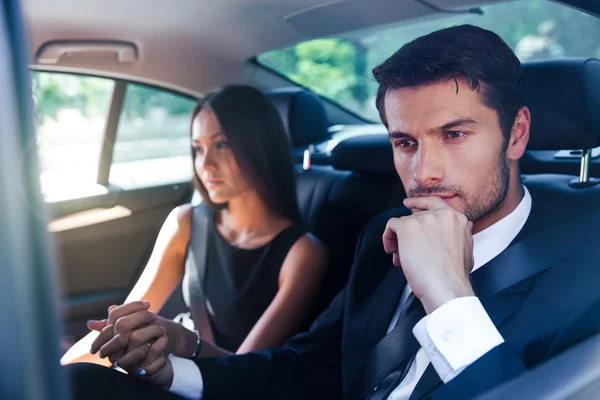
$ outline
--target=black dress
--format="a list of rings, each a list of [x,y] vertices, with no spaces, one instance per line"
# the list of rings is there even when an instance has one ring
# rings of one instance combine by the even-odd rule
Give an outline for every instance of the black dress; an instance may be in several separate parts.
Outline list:
[[[280,270],[286,256],[293,245],[306,231],[301,225],[297,224],[286,228],[264,246],[254,249],[240,249],[225,241],[217,231],[214,222],[214,214],[204,207],[205,221],[199,223],[197,215],[199,210],[194,210],[191,236],[186,259],[186,271],[183,281],[183,292],[185,301],[192,314],[196,315],[195,308],[201,306],[202,299],[197,296],[190,296],[190,293],[198,293],[198,285],[204,285],[201,289],[216,345],[230,351],[234,352],[238,349],[258,320],[270,304],[278,291]],[[206,266],[200,268],[191,261],[195,258],[200,265],[202,257],[195,253],[199,252],[191,241],[206,240],[205,257]],[[190,279],[190,268],[196,268],[202,271],[200,279]]]

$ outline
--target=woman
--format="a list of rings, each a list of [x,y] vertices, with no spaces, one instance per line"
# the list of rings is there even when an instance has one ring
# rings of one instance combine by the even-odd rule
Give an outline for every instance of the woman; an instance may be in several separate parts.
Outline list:
[[[171,345],[167,352],[184,357],[244,353],[280,345],[303,326],[314,302],[327,265],[327,252],[323,245],[303,228],[297,202],[291,150],[280,116],[266,95],[256,89],[242,85],[230,85],[205,97],[193,111],[191,130],[195,185],[204,198],[203,205],[194,207],[188,204],[176,208],[165,221],[148,264],[126,301],[147,300],[150,312],[158,313],[182,278],[185,297],[197,330],[202,333],[202,347],[197,333],[173,321],[158,317],[158,323],[164,327]],[[89,350],[98,333],[92,332],[71,348],[63,357],[62,364],[84,361],[110,365],[108,361],[91,354]],[[90,321],[87,326],[96,332],[114,321]],[[201,347],[202,353],[194,354]]]

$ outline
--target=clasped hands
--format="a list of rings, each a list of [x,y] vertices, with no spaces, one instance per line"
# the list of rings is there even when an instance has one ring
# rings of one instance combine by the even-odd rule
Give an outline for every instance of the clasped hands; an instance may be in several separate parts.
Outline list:
[[[390,219],[383,235],[383,242],[386,253],[393,255],[394,266],[401,267],[411,289],[420,300],[428,314],[450,301],[459,297],[475,296],[468,276],[473,268],[473,249],[472,224],[465,215],[454,209],[438,196],[418,197],[405,199],[404,205],[412,211],[412,215]]]

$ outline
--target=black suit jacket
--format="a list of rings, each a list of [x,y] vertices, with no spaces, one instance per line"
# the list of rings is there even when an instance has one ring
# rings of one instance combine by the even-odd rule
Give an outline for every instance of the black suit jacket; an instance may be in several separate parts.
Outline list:
[[[383,251],[381,237],[388,219],[408,214],[407,209],[397,209],[376,217],[364,229],[358,243],[352,272],[347,286],[316,321],[309,332],[294,337],[280,348],[239,356],[196,361],[203,376],[205,400],[216,398],[307,399],[332,399],[348,397],[352,383],[366,355],[384,337],[406,281],[401,270],[392,266],[391,257]],[[503,266],[493,260],[470,275],[474,289],[505,342],[482,357],[447,384],[443,385],[432,366],[428,367],[410,398],[466,398],[474,396],[534,366],[582,340],[600,331],[600,249],[590,242],[578,253],[557,263],[547,270],[492,296],[487,296],[484,282],[502,274]],[[530,216],[513,244],[542,229],[589,211],[582,207],[565,208],[559,199],[553,203],[533,195],[533,204]],[[559,242],[547,246],[560,246]]]

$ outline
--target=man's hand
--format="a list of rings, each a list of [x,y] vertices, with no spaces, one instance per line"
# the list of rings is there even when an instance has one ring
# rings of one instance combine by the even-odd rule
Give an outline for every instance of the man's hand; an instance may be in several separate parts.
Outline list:
[[[169,359],[165,358],[164,365],[156,372],[152,374],[137,375],[142,379],[162,388],[167,390],[171,387],[173,380],[173,368],[171,363]]]
[[[473,241],[471,232],[472,224],[465,215],[455,210],[438,196],[409,198],[404,201],[404,205],[414,211],[413,215],[389,220],[383,236],[383,242],[386,253],[393,254],[393,264],[402,268],[408,283],[416,296],[420,299],[428,315],[447,302],[456,298],[475,295],[468,278],[473,266]]]

